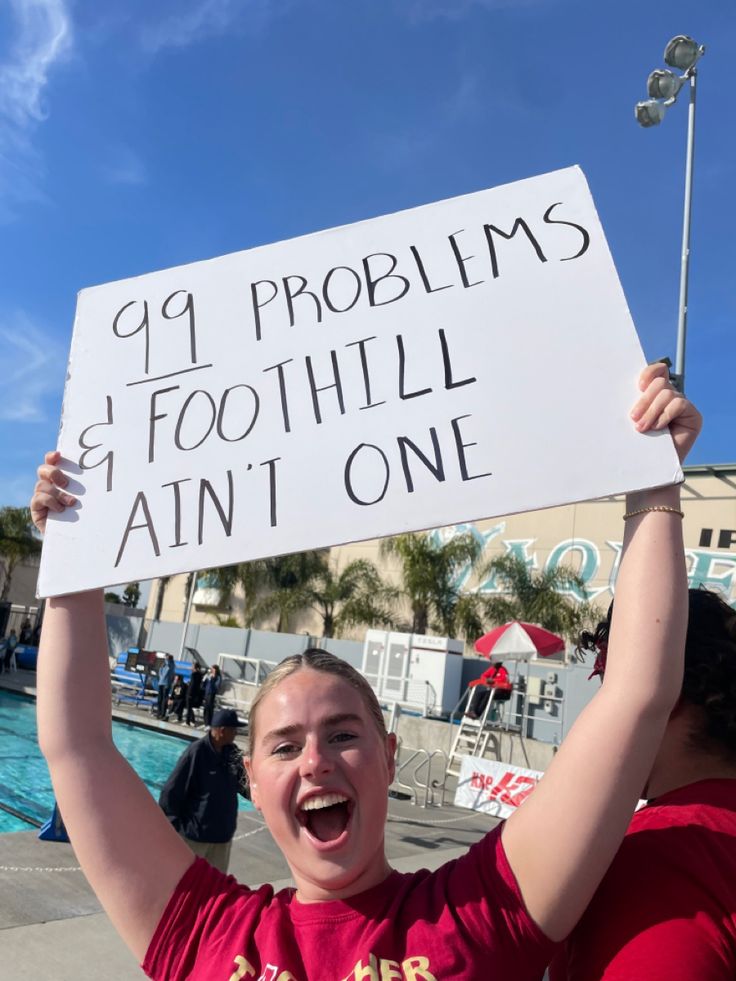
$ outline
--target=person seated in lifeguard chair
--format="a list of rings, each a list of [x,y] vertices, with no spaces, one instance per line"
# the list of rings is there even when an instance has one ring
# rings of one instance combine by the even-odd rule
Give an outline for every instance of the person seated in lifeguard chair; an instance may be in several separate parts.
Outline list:
[[[469,697],[470,707],[466,714],[472,719],[480,719],[483,715],[492,690],[494,701],[506,701],[510,699],[513,687],[507,670],[501,660],[496,663],[492,662],[479,678],[471,682],[468,687],[472,689]],[[474,691],[477,687],[480,691]]]

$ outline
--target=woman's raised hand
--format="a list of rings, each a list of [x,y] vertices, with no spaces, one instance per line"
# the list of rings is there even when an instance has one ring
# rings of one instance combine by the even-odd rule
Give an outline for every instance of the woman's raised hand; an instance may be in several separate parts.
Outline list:
[[[60,451],[52,451],[45,454],[44,462],[37,470],[38,478],[30,504],[30,510],[33,521],[39,532],[44,533],[49,512],[63,512],[66,507],[76,505],[77,499],[63,490],[68,485],[68,479],[58,466],[61,459]]]
[[[702,428],[702,418],[700,413],[686,397],[674,389],[670,381],[668,368],[663,362],[647,365],[639,377],[639,387],[642,393],[631,412],[631,417],[637,430],[642,433],[652,430],[660,430],[669,426],[681,464],[682,464]]]

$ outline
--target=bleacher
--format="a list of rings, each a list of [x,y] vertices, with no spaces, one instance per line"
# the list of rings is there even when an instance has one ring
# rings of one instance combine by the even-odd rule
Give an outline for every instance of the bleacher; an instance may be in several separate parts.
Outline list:
[[[151,651],[131,647],[117,655],[111,671],[111,681],[113,702],[118,705],[125,703],[148,707],[151,712],[155,709],[157,697],[157,679],[158,671],[165,656],[165,652]],[[191,660],[175,660],[176,674],[180,674],[187,684],[191,676],[193,664]]]
[[[151,651],[132,647],[117,654],[111,667],[112,698],[115,705],[131,704],[154,713],[157,705],[158,673],[166,653],[161,651]],[[232,708],[236,710],[241,721],[247,721],[249,705],[255,693],[254,688],[222,671],[223,683],[216,701],[217,708]],[[189,685],[194,663],[198,662],[206,671],[208,666],[196,650],[188,647],[184,651],[189,655],[187,659],[175,659],[175,673],[182,676],[184,681]],[[197,721],[201,721],[202,710],[200,705],[194,708]]]

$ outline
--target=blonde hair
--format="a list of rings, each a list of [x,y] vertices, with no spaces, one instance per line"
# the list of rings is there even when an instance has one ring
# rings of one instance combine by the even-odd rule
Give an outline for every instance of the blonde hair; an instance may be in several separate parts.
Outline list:
[[[286,678],[303,669],[309,669],[339,677],[353,687],[361,697],[367,710],[381,737],[385,738],[387,734],[384,718],[375,693],[364,676],[347,662],[327,651],[317,648],[309,648],[302,653],[290,656],[276,666],[269,674],[259,689],[250,706],[249,715],[248,754],[252,757],[254,751],[257,710],[263,700],[272,691]]]

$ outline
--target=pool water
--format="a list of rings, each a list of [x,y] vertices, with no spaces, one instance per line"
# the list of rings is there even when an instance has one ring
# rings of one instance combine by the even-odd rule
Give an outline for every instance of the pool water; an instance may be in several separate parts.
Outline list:
[[[35,700],[27,696],[0,690],[0,802],[39,822],[44,822],[51,814],[54,804],[54,796],[46,763],[38,747],[37,737]],[[113,739],[119,750],[137,772],[156,800],[177,759],[189,744],[188,740],[113,720]],[[0,808],[0,833],[33,830],[33,824],[8,813]],[[252,809],[252,804],[239,797],[239,809],[244,810]]]

